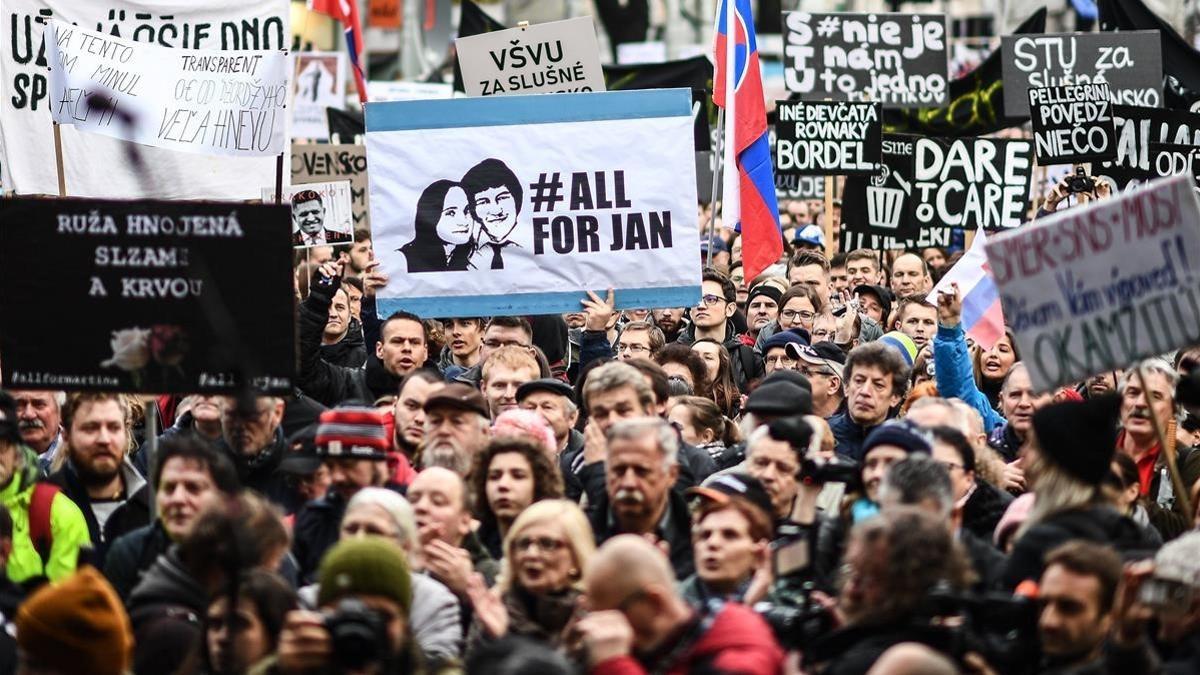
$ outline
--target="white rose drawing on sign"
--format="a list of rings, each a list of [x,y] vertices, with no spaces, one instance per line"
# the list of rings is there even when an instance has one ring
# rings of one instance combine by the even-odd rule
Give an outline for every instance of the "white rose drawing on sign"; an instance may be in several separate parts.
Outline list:
[[[101,362],[100,366],[106,368],[115,367],[131,372],[137,371],[145,367],[150,359],[149,339],[150,329],[132,328],[112,331],[110,345],[113,353],[111,358]]]

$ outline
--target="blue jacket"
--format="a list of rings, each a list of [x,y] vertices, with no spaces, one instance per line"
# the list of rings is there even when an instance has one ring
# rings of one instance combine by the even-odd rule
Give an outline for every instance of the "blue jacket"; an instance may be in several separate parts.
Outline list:
[[[964,334],[960,324],[950,328],[939,324],[934,340],[935,377],[939,395],[945,398],[957,398],[974,407],[980,414],[983,420],[985,432],[989,432],[1005,423],[1004,417],[994,410],[986,396],[979,390],[975,380]]]
[[[835,440],[835,451],[838,455],[861,462],[862,458],[862,446],[866,438],[876,427],[865,427],[854,422],[850,417],[849,412],[845,412],[829,417],[828,423]]]

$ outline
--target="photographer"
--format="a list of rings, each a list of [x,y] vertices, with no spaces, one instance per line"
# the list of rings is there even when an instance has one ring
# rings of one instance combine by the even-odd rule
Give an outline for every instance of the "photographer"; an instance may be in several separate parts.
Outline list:
[[[1200,672],[1200,532],[1193,531],[1165,544],[1153,558],[1126,566],[1113,612],[1114,618],[1111,645],[1128,649],[1140,649],[1146,647],[1148,633],[1153,630],[1153,641],[1162,657],[1162,672],[1172,675]]]
[[[404,552],[394,543],[381,538],[367,537],[341,541],[327,552],[320,569],[318,602],[321,612],[297,610],[288,613],[280,638],[276,661],[261,672],[280,675],[312,675],[318,673],[345,673],[357,675],[422,674],[438,671],[425,658],[411,637],[410,618],[412,599],[412,581]]]
[[[1111,185],[1103,179],[1087,175],[1084,167],[1079,167],[1075,173],[1066,176],[1057,183],[1047,196],[1039,209],[1036,217],[1041,218],[1051,215],[1059,209],[1061,204],[1072,196],[1076,197],[1076,205],[1082,205],[1094,200],[1108,199],[1111,195]]]

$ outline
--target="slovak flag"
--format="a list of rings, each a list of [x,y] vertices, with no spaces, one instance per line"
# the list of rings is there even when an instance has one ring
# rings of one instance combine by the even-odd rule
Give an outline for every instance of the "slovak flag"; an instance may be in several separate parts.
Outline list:
[[[361,63],[361,54],[364,44],[359,17],[358,0],[308,0],[308,8],[312,11],[329,16],[342,24],[356,85],[361,103],[367,103],[367,92],[365,79]]]
[[[722,215],[725,224],[736,224],[742,235],[743,266],[747,284],[779,259],[783,252],[782,233],[779,222],[772,161],[768,139],[765,104],[750,0],[722,0],[716,22],[715,64],[713,102],[724,109]]]
[[[980,227],[971,246],[963,256],[939,282],[927,297],[927,301],[935,305],[940,292],[952,292],[951,284],[957,283],[962,297],[962,326],[965,333],[984,349],[991,349],[1004,334],[1005,324],[998,289],[992,276],[985,251],[986,235]]]

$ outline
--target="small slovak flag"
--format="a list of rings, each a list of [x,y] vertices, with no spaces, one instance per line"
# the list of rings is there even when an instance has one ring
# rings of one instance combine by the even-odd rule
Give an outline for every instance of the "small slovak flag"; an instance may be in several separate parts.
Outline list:
[[[983,228],[979,228],[971,246],[962,257],[938,283],[927,297],[927,301],[935,305],[940,292],[952,292],[951,284],[957,283],[962,297],[962,326],[965,333],[984,349],[991,349],[1004,334],[1005,324],[998,289],[991,272],[985,250],[986,237]]]

